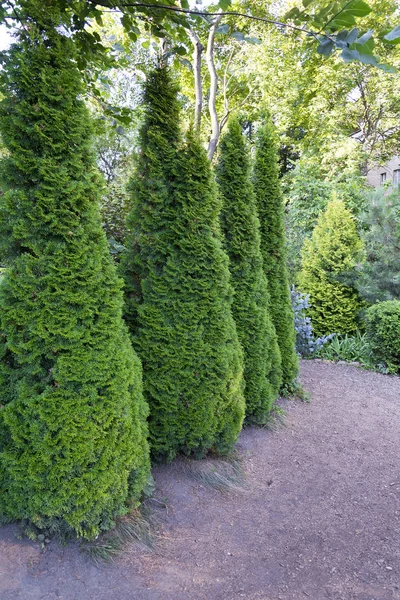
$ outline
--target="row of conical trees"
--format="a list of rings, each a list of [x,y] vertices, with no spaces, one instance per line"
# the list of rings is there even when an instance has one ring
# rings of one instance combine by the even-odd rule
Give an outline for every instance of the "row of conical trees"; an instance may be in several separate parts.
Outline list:
[[[130,235],[120,269],[125,279],[125,297],[100,224],[98,205],[101,189],[92,152],[90,120],[82,98],[84,87],[76,65],[73,42],[58,31],[59,15],[39,8],[35,24],[25,28],[10,51],[0,76],[4,98],[0,106],[0,131],[8,152],[1,168],[1,252],[8,269],[0,287],[1,348],[0,353],[0,513],[8,519],[27,519],[44,528],[60,520],[84,537],[93,537],[139,501],[150,467],[147,428],[153,458],[171,460],[178,452],[201,457],[209,451],[228,453],[236,441],[245,416],[249,422],[264,423],[281,385],[291,385],[297,376],[294,331],[284,262],[282,212],[276,161],[269,127],[261,130],[254,174],[255,194],[252,190],[249,159],[240,126],[233,120],[222,144],[217,172],[218,192],[208,159],[194,132],[182,137],[177,92],[166,68],[158,68],[148,78],[145,91],[146,114],[141,135],[141,151],[131,185],[133,208],[129,219]]]

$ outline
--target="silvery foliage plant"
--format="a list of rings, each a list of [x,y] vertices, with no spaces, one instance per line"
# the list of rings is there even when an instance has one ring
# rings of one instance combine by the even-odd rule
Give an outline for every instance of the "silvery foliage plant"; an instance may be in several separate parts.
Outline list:
[[[330,334],[316,339],[314,336],[310,317],[306,316],[306,310],[310,307],[309,300],[309,296],[296,290],[295,286],[292,286],[291,291],[291,300],[294,313],[294,322],[296,334],[296,350],[299,356],[304,357],[308,357],[309,356],[324,346],[329,340],[333,338],[335,334]]]

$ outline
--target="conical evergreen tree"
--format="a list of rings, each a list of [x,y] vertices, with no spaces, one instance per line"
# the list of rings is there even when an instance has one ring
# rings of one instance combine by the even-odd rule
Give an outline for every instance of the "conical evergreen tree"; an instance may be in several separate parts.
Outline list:
[[[97,202],[101,189],[91,148],[91,128],[89,115],[80,96],[84,91],[80,74],[74,61],[74,47],[71,40],[57,32],[58,19],[46,8],[44,17],[38,4],[38,22],[47,20],[43,26],[29,25],[9,52],[1,77],[3,97],[0,107],[0,131],[9,155],[2,162],[2,190],[0,222],[2,253],[8,268],[0,286],[0,327],[3,344],[0,359],[0,513],[11,519],[29,519],[40,527],[52,526],[56,522],[65,522],[80,535],[91,537],[113,525],[113,519],[126,511],[127,502],[138,502],[149,472],[146,417],[147,409],[142,395],[140,362],[132,349],[122,315],[123,293],[101,226]]]
[[[226,134],[221,141],[217,177],[222,203],[221,223],[224,236],[224,243],[230,262],[230,269],[234,291],[234,298],[232,309],[240,341],[244,351],[244,374],[245,384],[246,418],[248,422],[264,423],[274,400],[277,398],[281,383],[281,372],[280,355],[275,331],[269,311],[269,297],[267,281],[263,269],[260,245],[260,227],[252,185],[248,153],[241,127],[237,120],[231,120]]]
[[[290,387],[295,382],[298,372],[298,359],[295,347],[295,340],[294,317],[291,304],[286,263],[284,220],[284,207],[280,187],[276,145],[272,123],[267,123],[259,130],[254,169],[254,186],[261,229],[261,247],[264,269],[267,278],[270,295],[270,309],[274,326],[276,330],[282,360],[283,386]]]
[[[342,200],[334,200],[329,203],[325,212],[321,213],[311,238],[305,242],[302,254],[302,269],[299,275],[299,287],[310,296],[310,307],[308,311],[316,335],[321,336],[331,333],[353,333],[357,327],[357,316],[363,305],[355,288],[345,284],[339,280],[340,276],[346,275],[353,270],[362,247],[361,241],[357,233],[354,219]]]
[[[179,131],[179,109],[175,89],[165,68],[159,68],[148,78],[145,93],[146,115],[142,136],[142,150],[132,186],[134,207],[130,220],[132,234],[123,263],[127,284],[127,316],[129,324],[138,323],[137,333],[133,330],[134,343],[143,361],[145,394],[150,406],[150,432],[151,450],[156,458],[170,460],[179,452],[200,456],[212,449],[224,454],[231,449],[240,431],[244,415],[242,368],[242,354],[231,312],[231,289],[229,281],[228,259],[221,246],[221,234],[218,218],[220,209],[208,159],[197,140],[191,135],[186,146],[181,146]]]

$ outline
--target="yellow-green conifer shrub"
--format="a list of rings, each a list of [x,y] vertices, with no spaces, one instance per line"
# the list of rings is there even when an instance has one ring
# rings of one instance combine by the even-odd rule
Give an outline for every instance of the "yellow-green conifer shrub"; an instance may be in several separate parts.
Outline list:
[[[258,133],[256,153],[254,168],[254,186],[261,230],[261,248],[264,271],[267,278],[270,300],[270,310],[278,341],[282,363],[282,385],[288,389],[293,386],[298,374],[298,358],[295,348],[296,335],[294,325],[294,316],[291,303],[286,261],[286,243],[284,225],[284,207],[279,178],[278,156],[274,130],[271,122],[267,121]]]
[[[220,207],[209,161],[200,143],[192,133],[184,144],[180,134],[180,114],[177,92],[167,68],[159,68],[149,75],[145,88],[146,110],[137,169],[131,184],[133,208],[129,221],[131,231],[122,265],[126,282],[126,317],[132,331],[132,339],[143,364],[145,396],[150,406],[149,430],[152,456],[160,460],[172,460],[177,453],[200,456],[211,450],[223,453],[231,451],[241,429],[244,413],[242,352],[231,311],[232,295],[227,255],[223,250],[219,219]]]
[[[252,184],[248,152],[240,123],[236,120],[230,120],[227,132],[221,141],[219,159],[216,172],[222,204],[221,221],[224,238],[224,244],[230,260],[230,269],[234,294],[232,309],[240,341],[244,350],[246,415],[246,421],[261,424],[265,422],[274,401],[278,396],[281,383],[281,363],[277,338],[270,314],[268,285],[264,271],[260,245],[260,227]]]
[[[84,91],[81,75],[76,66],[73,42],[55,29],[60,22],[45,5],[43,15],[37,2],[39,26],[27,20],[18,41],[8,52],[1,75],[0,131],[8,153],[1,166],[3,194],[0,203],[1,250],[7,269],[0,286],[0,330],[2,343],[0,357],[0,513],[8,519],[27,519],[39,527],[45,528],[64,523],[78,535],[90,538],[113,526],[114,519],[127,511],[127,506],[138,503],[149,472],[146,416],[148,410],[142,397],[141,364],[131,346],[127,329],[122,319],[122,281],[118,278],[101,225],[98,204],[101,186],[92,152],[90,117],[82,99]]]
[[[362,243],[357,233],[354,219],[342,200],[335,199],[329,203],[326,210],[320,216],[311,238],[305,242],[302,254],[302,267],[299,277],[299,288],[309,295],[311,307],[309,311],[314,331],[318,337],[331,333],[338,333],[342,334],[355,332],[357,325],[357,315],[363,305],[356,290],[341,281],[340,277],[352,270],[362,248]]]

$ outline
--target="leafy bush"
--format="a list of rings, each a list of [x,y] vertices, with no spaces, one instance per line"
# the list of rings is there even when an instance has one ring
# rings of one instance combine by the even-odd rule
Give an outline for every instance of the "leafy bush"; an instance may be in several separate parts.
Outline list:
[[[391,374],[400,372],[400,301],[395,300],[377,303],[367,309],[365,318],[366,326],[366,336],[371,346],[374,358],[377,363],[383,363]]]
[[[363,305],[356,290],[352,287],[341,282],[339,278],[353,269],[362,247],[362,244],[356,230],[354,219],[342,200],[333,200],[328,206],[325,212],[321,214],[310,240],[306,240],[302,255],[302,270],[299,276],[299,288],[305,293],[309,294],[311,305],[308,312],[317,335],[321,336],[336,332],[342,334],[356,332],[358,313]]]
[[[335,334],[331,334],[315,339],[310,317],[306,315],[306,311],[310,308],[309,300],[309,296],[300,292],[292,285],[291,292],[291,298],[294,315],[294,322],[296,334],[296,349],[300,357],[308,357],[323,347]]]

